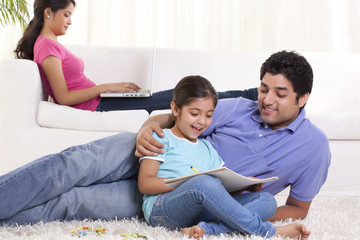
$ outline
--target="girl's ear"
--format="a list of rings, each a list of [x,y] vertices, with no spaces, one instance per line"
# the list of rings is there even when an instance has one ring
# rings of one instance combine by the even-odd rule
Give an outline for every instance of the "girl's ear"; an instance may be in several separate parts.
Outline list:
[[[177,117],[179,114],[179,109],[175,103],[176,102],[171,102],[171,109],[174,116]]]

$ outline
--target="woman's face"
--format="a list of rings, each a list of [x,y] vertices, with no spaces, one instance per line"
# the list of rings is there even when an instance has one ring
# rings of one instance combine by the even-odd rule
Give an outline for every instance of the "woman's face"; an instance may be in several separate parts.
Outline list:
[[[57,36],[65,35],[67,30],[72,23],[71,18],[72,15],[74,10],[74,6],[71,2],[65,9],[60,9],[56,12],[52,12],[51,16],[45,16],[50,19],[49,24],[49,26],[52,32]]]

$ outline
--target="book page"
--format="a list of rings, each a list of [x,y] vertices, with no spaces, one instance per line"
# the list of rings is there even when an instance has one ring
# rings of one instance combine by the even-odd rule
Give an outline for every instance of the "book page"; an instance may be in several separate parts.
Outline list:
[[[230,192],[243,189],[247,187],[255,184],[268,182],[270,181],[274,181],[278,179],[278,177],[274,177],[263,179],[255,179],[243,176],[225,167],[221,167],[216,169],[205,171],[189,175],[171,179],[166,179],[164,180],[166,184],[174,188],[175,188],[187,180],[193,177],[206,174],[220,179],[226,190]]]

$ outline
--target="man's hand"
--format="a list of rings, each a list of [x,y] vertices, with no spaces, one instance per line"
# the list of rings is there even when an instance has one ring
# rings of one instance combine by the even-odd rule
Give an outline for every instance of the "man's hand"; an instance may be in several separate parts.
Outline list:
[[[169,128],[174,122],[174,118],[172,114],[162,114],[150,118],[144,123],[142,127],[139,131],[137,135],[135,156],[139,157],[148,156],[155,156],[160,153],[164,153],[162,149],[164,146],[155,139],[152,135],[155,131],[160,137],[164,137],[163,128]]]
[[[164,135],[162,128],[156,124],[149,124],[151,125],[144,126],[140,129],[137,135],[135,156],[139,157],[148,156],[155,156],[160,153],[163,153],[162,147],[163,148],[165,147],[151,135],[155,132],[161,137],[165,136]]]

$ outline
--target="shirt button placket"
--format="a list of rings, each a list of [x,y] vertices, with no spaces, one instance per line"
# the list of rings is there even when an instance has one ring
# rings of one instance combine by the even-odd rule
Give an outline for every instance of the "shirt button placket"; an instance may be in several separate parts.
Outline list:
[[[270,127],[266,124],[265,123],[264,127],[266,130]],[[261,132],[259,135],[259,138],[262,138],[264,136]]]

